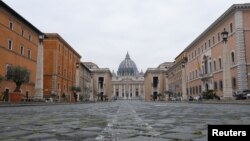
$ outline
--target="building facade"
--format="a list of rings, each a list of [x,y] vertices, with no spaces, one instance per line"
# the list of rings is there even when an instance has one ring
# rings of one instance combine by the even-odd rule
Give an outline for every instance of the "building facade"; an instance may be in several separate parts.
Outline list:
[[[188,60],[185,66],[186,74],[186,91],[188,96],[200,95],[204,92],[210,90],[214,90],[217,96],[224,98],[232,98],[234,91],[249,89],[250,87],[250,65],[250,39],[250,19],[248,18],[250,15],[250,4],[234,4],[224,13],[186,48],[187,56]],[[221,33],[226,30],[229,33],[226,44],[223,40]]]
[[[182,97],[183,99],[187,99],[186,86],[186,76],[185,65],[187,60],[186,53],[185,51],[184,51],[176,57],[174,62],[172,66],[166,72],[166,87],[167,93],[169,97]]]
[[[113,72],[112,82],[113,86],[113,97],[117,99],[144,99],[145,95],[144,85],[144,81],[143,72],[139,73],[139,72],[136,65],[132,59],[130,57],[128,53],[127,53],[125,58],[120,64],[117,73]]]
[[[0,64],[0,75],[5,78],[8,68],[12,66],[19,66],[28,69],[30,76],[29,82],[21,86],[21,93],[30,98],[34,98],[36,95],[36,91],[41,92],[42,85],[34,85],[40,82],[43,78],[37,79],[39,75],[36,71],[40,64],[42,57],[37,56],[42,53],[41,50],[43,48],[42,41],[44,36],[42,32],[38,30],[38,29],[7,5],[4,2],[0,1],[0,57],[1,55]],[[4,91],[13,92],[15,88],[15,84],[11,81],[7,81],[3,80],[0,86],[0,96]],[[42,93],[39,93],[36,97],[42,98]],[[1,98],[0,102],[2,100],[2,96]]]
[[[145,81],[144,80],[145,90],[145,99],[146,101],[157,100],[165,100],[166,82],[166,71],[172,66],[172,62],[167,62],[163,63],[156,68],[148,68],[144,75]]]
[[[77,65],[76,76],[76,86],[80,87],[81,91],[77,93],[77,100],[80,101],[89,101],[90,99],[90,93],[92,88],[91,83],[91,72],[89,68],[85,66],[83,62],[82,62],[81,62],[78,67]]]
[[[44,96],[47,97],[52,97],[56,100],[61,102],[63,101],[67,102],[71,102],[75,100],[73,94],[71,90],[71,87],[76,85],[76,74],[77,64],[80,64],[80,60],[81,56],[57,33],[46,33],[47,38],[44,41]]]
[[[91,62],[84,62],[84,64],[91,72],[91,80],[90,87],[92,88],[90,91],[90,96],[89,100],[92,101],[110,101],[112,98],[112,75],[111,71],[107,68],[100,68],[95,64]]]

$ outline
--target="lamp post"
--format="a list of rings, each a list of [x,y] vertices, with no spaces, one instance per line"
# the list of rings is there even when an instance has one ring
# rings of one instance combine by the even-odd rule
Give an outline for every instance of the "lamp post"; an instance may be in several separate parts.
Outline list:
[[[181,66],[183,67],[181,67],[182,71],[182,83],[181,81],[182,85],[182,96],[183,100],[187,100],[188,98],[187,99],[186,86],[186,75],[185,66],[185,62],[182,62]]]
[[[223,97],[226,99],[232,99],[232,82],[231,75],[230,64],[230,60],[228,50],[227,44],[228,38],[228,32],[224,29],[225,30],[221,33],[224,45],[223,48]]]
[[[76,62],[76,71],[75,84],[75,88],[82,86],[80,84],[81,80],[80,82],[81,76],[80,75],[80,71],[79,66],[80,68],[80,63],[78,62]],[[80,96],[79,92],[76,92],[76,94],[77,98],[75,98],[75,94],[73,95],[75,99],[76,99],[75,103],[76,102],[80,100]]]

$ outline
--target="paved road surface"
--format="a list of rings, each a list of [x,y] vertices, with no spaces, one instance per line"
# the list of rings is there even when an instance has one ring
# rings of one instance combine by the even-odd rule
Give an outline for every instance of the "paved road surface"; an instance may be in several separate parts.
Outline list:
[[[0,140],[9,141],[55,141],[59,140],[66,141],[71,140],[82,141],[178,141],[180,140],[207,141],[207,124],[250,124],[250,105],[222,104],[200,104],[178,103],[154,103],[135,101],[115,101],[117,102],[68,105],[37,106],[13,107],[0,107]]]

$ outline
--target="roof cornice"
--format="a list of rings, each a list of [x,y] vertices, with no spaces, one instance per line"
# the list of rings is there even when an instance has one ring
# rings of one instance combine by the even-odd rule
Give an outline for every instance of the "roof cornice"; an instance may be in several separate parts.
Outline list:
[[[207,34],[215,27],[227,17],[231,14],[237,10],[239,10],[250,9],[250,3],[247,3],[243,4],[235,4],[233,5],[227,10],[216,20],[204,31],[190,44],[184,49],[184,51],[188,51],[191,48],[201,39]]]
[[[9,6],[1,0],[0,1],[0,7],[6,10],[14,16],[25,24],[39,34],[43,34],[41,35],[45,34],[42,32],[37,28],[33,25],[27,20],[19,14]]]
[[[81,56],[77,51],[76,53],[76,49],[75,51],[72,46],[65,41],[58,33],[45,33],[45,34],[47,38],[44,39],[47,40],[45,39],[49,40],[50,36],[52,38],[57,38],[58,39],[69,47],[70,50],[74,52],[77,56],[81,58]]]

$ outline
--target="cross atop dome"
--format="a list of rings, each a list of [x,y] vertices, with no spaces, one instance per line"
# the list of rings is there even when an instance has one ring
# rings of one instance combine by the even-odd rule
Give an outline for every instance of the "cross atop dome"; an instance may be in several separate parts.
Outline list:
[[[128,52],[127,52],[125,60],[126,59],[130,59],[130,56]]]

